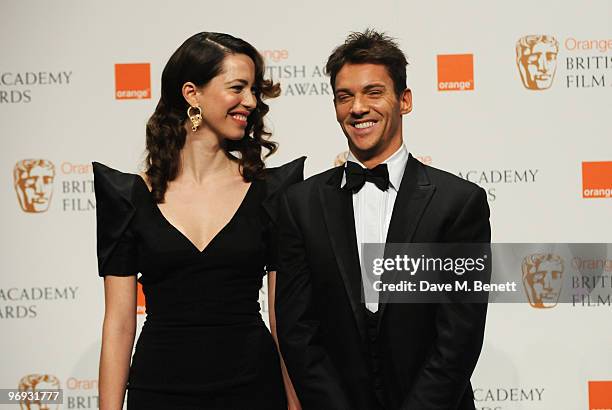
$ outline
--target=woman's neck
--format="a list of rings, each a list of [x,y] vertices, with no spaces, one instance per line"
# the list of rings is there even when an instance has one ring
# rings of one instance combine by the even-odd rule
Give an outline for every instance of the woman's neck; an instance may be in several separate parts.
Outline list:
[[[222,146],[222,139],[212,135],[200,135],[188,132],[185,144],[181,152],[181,167],[177,179],[181,179],[196,183],[200,183],[209,178],[226,174],[234,173],[237,168],[235,162],[230,159]]]

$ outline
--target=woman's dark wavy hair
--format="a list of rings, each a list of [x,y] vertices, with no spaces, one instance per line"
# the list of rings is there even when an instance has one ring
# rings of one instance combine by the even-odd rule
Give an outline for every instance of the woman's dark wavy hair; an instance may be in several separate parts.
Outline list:
[[[221,72],[223,59],[229,54],[244,54],[251,58],[255,66],[256,107],[248,117],[244,137],[239,140],[225,140],[224,149],[229,157],[238,161],[241,174],[246,181],[262,178],[264,167],[262,148],[267,150],[264,158],[275,152],[278,144],[267,139],[271,134],[265,128],[263,119],[270,108],[261,99],[277,97],[280,93],[280,86],[264,78],[264,60],[257,50],[244,40],[223,33],[203,32],[194,35],[186,40],[171,56],[162,73],[161,86],[161,97],[155,111],[148,121],[146,128],[146,148],[145,171],[151,186],[154,199],[159,203],[163,202],[168,183],[176,178],[180,167],[180,151],[184,146],[186,138],[185,122],[188,105],[182,94],[182,86],[189,81],[201,88]],[[232,155],[231,151],[239,151],[239,156]]]

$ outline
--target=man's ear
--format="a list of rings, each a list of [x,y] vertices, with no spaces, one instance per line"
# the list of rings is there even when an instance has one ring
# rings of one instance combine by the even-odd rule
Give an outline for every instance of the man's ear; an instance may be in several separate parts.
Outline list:
[[[402,115],[410,113],[412,110],[412,95],[411,90],[407,88],[402,93],[400,97],[400,111]]]

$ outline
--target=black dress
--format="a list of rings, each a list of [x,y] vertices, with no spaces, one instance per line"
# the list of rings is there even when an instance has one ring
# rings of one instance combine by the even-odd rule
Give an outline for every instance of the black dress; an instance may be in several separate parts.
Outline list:
[[[123,173],[98,163],[93,164],[95,190],[97,205],[97,243],[99,275],[123,276],[141,274],[140,280],[146,299],[147,316],[135,349],[128,380],[128,408],[152,410],[223,409],[287,409],[277,349],[272,338],[261,317],[258,296],[265,272],[275,270],[275,244],[273,230],[280,193],[288,186],[303,179],[303,157],[280,167],[267,169],[265,179],[253,181],[234,216],[201,252],[163,216],[142,178],[138,175]]]

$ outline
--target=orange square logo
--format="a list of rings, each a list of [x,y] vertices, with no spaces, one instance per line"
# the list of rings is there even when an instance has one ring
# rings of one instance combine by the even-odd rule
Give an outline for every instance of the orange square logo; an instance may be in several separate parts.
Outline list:
[[[612,381],[588,381],[589,395],[589,410],[612,410]]]
[[[437,55],[438,91],[457,91],[474,90],[473,54],[457,54],[453,55]]]
[[[602,161],[598,162],[582,162],[582,178],[583,190],[582,194],[583,198],[612,198],[612,161]]]
[[[139,281],[137,284],[137,314],[145,314],[146,312],[146,305],[145,298],[141,283]]]
[[[131,63],[129,64],[115,64],[115,95],[116,99],[151,99],[150,63]]]

